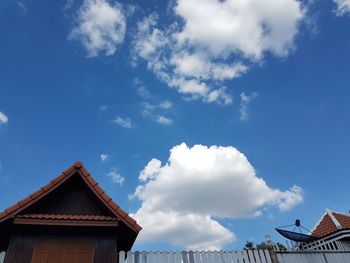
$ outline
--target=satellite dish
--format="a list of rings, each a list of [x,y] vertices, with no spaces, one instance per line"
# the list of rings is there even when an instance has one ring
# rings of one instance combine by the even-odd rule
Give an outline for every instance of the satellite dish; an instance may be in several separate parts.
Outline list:
[[[310,234],[303,233],[303,229],[307,231],[308,233],[312,233],[309,230],[302,226],[300,221],[298,218],[295,222],[295,224],[285,226],[277,228],[275,228],[276,231],[283,236],[288,239],[297,242],[310,242],[319,239],[318,237],[313,236]],[[284,228],[292,228],[290,227],[294,227],[292,231],[283,229]],[[299,231],[297,232],[294,230],[298,229]]]

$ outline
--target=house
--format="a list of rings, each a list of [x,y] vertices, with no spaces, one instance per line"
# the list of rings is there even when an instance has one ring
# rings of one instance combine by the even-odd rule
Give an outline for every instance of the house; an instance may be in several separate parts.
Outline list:
[[[113,263],[117,262],[117,253],[122,250],[126,252],[130,250],[141,228],[136,222],[109,197],[80,162],[76,163],[37,191],[0,213],[0,252],[6,251],[4,263]]]
[[[300,247],[303,249],[324,250],[335,250],[350,251],[350,214],[336,212],[326,209],[325,213],[324,213],[311,231],[311,235],[317,238],[317,241],[312,242],[308,244],[304,244]]]

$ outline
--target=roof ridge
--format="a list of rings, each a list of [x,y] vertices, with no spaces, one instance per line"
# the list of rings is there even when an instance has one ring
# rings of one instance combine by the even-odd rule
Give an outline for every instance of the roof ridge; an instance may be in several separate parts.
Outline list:
[[[1,212],[0,213],[0,223],[14,216],[42,198],[54,190],[77,172],[90,189],[109,209],[116,217],[127,225],[137,233],[143,228],[138,225],[136,221],[132,218],[122,209],[112,199],[98,184],[87,170],[80,161],[76,162],[62,173],[37,191]]]
[[[332,213],[341,215],[345,216],[350,217],[350,214],[339,212],[333,211]]]
[[[335,218],[333,214],[335,212],[329,211],[328,210],[328,214],[331,219],[338,230],[341,229],[342,229],[342,227],[338,220]]]

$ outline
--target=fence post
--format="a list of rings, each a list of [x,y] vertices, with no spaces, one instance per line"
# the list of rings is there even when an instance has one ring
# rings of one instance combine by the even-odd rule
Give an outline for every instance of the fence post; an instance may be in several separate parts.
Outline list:
[[[273,250],[268,250],[268,252],[269,252],[272,263],[280,263],[278,261],[276,252]]]

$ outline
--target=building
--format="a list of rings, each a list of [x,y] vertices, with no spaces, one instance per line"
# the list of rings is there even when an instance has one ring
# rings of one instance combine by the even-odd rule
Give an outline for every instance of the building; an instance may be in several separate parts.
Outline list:
[[[350,251],[350,214],[336,212],[326,209],[325,213],[324,213],[311,231],[311,236],[312,236],[318,239],[314,241],[307,243],[301,244],[300,248],[304,250],[331,250],[346,251]]]
[[[97,183],[80,162],[76,163],[37,191],[0,213],[0,251],[6,251],[4,263],[107,263],[117,262],[117,253],[122,250],[126,252],[130,250],[141,228],[132,218],[113,201]]]

